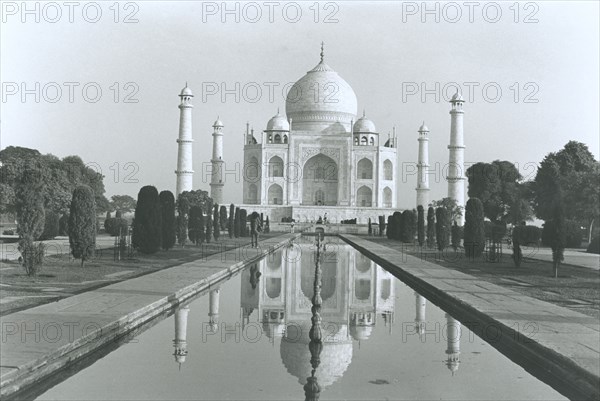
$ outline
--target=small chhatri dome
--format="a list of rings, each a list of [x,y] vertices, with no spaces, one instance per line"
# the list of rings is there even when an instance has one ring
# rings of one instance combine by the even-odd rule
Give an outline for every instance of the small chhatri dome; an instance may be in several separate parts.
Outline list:
[[[219,117],[220,116],[218,116],[216,121],[214,122],[213,127],[224,127],[223,123],[222,122]]]
[[[187,82],[186,81],[186,85],[182,90],[180,96],[188,96],[193,97],[193,95],[192,91],[188,86]]]
[[[289,131],[290,127],[289,123],[285,117],[285,116],[280,115],[279,110],[278,108],[278,111],[276,115],[271,118],[268,122],[267,126],[266,131]]]
[[[451,100],[451,102],[464,102],[464,100],[462,96],[458,90],[453,96]]]
[[[370,119],[366,118],[366,114],[363,110],[363,116],[359,119],[358,119],[354,125],[353,130],[354,133],[377,133],[375,125]]]
[[[429,130],[427,126],[425,125],[424,120],[423,122],[419,129],[419,132],[429,132]]]

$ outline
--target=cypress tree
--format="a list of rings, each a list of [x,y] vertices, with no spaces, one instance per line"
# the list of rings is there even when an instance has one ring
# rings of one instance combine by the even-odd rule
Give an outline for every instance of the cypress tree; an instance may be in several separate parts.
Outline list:
[[[225,230],[228,228],[228,224],[227,207],[224,205],[223,204],[220,208],[219,215],[220,213],[220,228],[221,230]]]
[[[210,243],[212,238],[213,225],[212,218],[212,208],[211,208],[207,210],[207,212],[205,220],[206,224],[205,231],[205,239],[207,243]]]
[[[436,210],[436,230],[437,246],[439,251],[443,251],[448,244],[449,224],[449,217],[448,213],[446,209],[442,207],[438,207]]]
[[[385,216],[378,216],[379,230],[379,236],[383,236],[386,229],[385,218]]]
[[[423,247],[425,240],[425,222],[424,209],[422,205],[417,206],[417,234],[419,246]]]
[[[387,221],[388,219],[386,230],[386,235],[388,239],[394,239],[393,229],[394,221],[394,217],[391,215],[389,215]]]
[[[513,254],[512,256],[516,268],[520,267],[523,257],[521,248],[521,244],[525,236],[525,232],[524,225],[516,226],[513,228],[512,237]]]
[[[428,209],[427,218],[427,246],[432,249],[435,245],[435,212],[433,207],[429,207]]]
[[[234,238],[235,234],[235,221],[234,223],[235,217],[235,212],[236,210],[234,204],[230,204],[230,210],[228,224],[228,233],[230,238]]]
[[[176,241],[176,231],[175,208],[175,199],[173,193],[170,191],[164,190],[159,195],[162,224],[162,249],[167,250],[171,249],[174,245]]]
[[[263,230],[264,233],[267,234],[270,232],[270,225],[269,216],[267,216],[265,226]]]
[[[239,238],[241,233],[240,211],[240,210],[239,206],[238,208],[237,206],[235,209],[235,215],[233,225],[233,229],[235,238]]]
[[[452,226],[451,229],[451,244],[453,248],[455,251],[460,247],[461,235],[461,227],[457,225],[459,224],[455,221]]]
[[[188,232],[188,236],[191,242],[199,246],[201,237],[201,232],[203,229],[202,210],[200,206],[192,206],[189,211]]]
[[[402,213],[398,211],[393,213],[392,217],[392,238],[399,241],[401,240],[402,220]]]
[[[482,202],[477,198],[470,198],[467,202],[465,212],[464,239],[464,246],[467,257],[472,258],[480,256],[483,252],[485,245],[484,211]]]
[[[44,192],[44,185],[38,170],[27,170],[23,175],[21,182],[17,186],[15,193],[17,225],[17,232],[19,236],[19,241],[18,248],[22,256],[23,262],[27,275],[31,276],[35,276],[42,265],[43,261],[44,246],[41,244],[35,245],[34,241],[38,239],[43,232],[45,219],[44,200],[43,196]]]
[[[179,245],[183,247],[187,241],[187,237],[188,225],[187,216],[184,214],[180,213],[177,217],[177,237]]]
[[[138,195],[133,226],[132,241],[135,247],[141,252],[147,254],[155,253],[160,249],[162,236],[161,212],[159,196],[157,189],[153,186],[145,186],[139,191]]]
[[[77,187],[73,193],[70,209],[69,230],[69,241],[73,257],[77,259],[81,259],[81,267],[83,267],[85,261],[91,258],[94,254],[95,247],[96,227],[95,199],[93,191],[87,186],[82,185]]]
[[[248,235],[247,222],[247,210],[245,209],[241,209],[240,212],[240,235],[243,237],[247,237]]]
[[[213,226],[214,230],[213,234],[215,241],[219,241],[218,240],[220,236],[220,231],[221,227],[220,222],[219,207],[216,203],[214,206],[213,215]]]
[[[372,234],[372,228],[371,219],[369,216],[368,221],[368,235],[371,236]]]

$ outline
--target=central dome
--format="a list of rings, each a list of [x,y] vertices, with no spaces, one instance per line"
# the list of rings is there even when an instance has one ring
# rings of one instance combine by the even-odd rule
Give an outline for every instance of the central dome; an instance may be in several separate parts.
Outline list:
[[[330,133],[351,132],[351,121],[355,119],[357,107],[357,98],[351,86],[323,61],[323,53],[321,53],[321,59],[320,63],[292,86],[287,94],[286,103],[286,111],[287,117],[292,119],[292,130],[306,130]]]

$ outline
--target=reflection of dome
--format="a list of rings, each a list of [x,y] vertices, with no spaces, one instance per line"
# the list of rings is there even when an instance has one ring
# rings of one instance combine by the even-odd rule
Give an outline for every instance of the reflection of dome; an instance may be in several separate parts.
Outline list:
[[[356,95],[350,85],[325,63],[322,58],[320,63],[292,86],[288,93],[286,101],[286,115],[293,120],[294,129],[317,129],[326,130],[336,123],[341,123],[350,129],[349,125],[356,115],[357,103]],[[345,128],[339,127],[338,132],[346,132]]]
[[[326,336],[320,356],[320,365],[316,370],[315,377],[317,377],[319,385],[323,388],[331,385],[344,374],[351,362],[353,350],[353,345],[349,339],[333,341]],[[310,362],[311,356],[308,345],[310,341],[308,335],[310,327],[302,327],[301,335],[295,330],[282,339],[280,346],[280,354],[284,365],[289,373],[298,378],[298,382],[303,386],[306,382],[308,377],[311,376],[312,367]]]
[[[285,331],[285,324],[283,323],[275,323],[263,322],[263,333],[269,338],[278,337],[282,337]]]
[[[356,121],[353,128],[353,132],[356,133],[377,133],[376,128],[374,123],[364,115],[364,112],[362,117]]]
[[[289,123],[285,117],[279,114],[279,111],[278,114],[271,118],[268,122],[267,126],[266,131],[276,130],[277,131],[289,131]]]
[[[373,326],[357,326],[351,325],[350,328],[350,333],[353,339],[359,341],[363,340],[363,341],[368,339],[372,332],[373,328]]]

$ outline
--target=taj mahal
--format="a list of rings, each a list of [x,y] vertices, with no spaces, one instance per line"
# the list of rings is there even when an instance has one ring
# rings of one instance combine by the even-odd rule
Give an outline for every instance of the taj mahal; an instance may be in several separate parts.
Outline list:
[[[278,111],[266,124],[265,129],[256,133],[247,122],[244,137],[243,181],[242,186],[243,207],[269,216],[273,222],[289,217],[301,222],[315,221],[324,215],[331,224],[356,217],[358,223],[366,223],[368,219],[391,214],[400,208],[429,207],[428,154],[428,129],[423,122],[418,131],[419,152],[417,166],[416,205],[398,205],[397,196],[398,171],[397,136],[395,126],[385,139],[363,110],[361,118],[357,118],[357,97],[351,86],[326,62],[322,44],[319,63],[291,86],[286,98],[285,113]],[[448,195],[464,207],[464,149],[462,128],[463,98],[458,92],[452,99],[448,173]],[[177,166],[177,194],[192,189],[192,133],[191,114],[193,93],[187,85],[181,92],[178,165]],[[223,187],[226,183],[223,170],[223,122],[218,118],[214,124],[211,181],[211,196],[216,203],[223,204]]]

